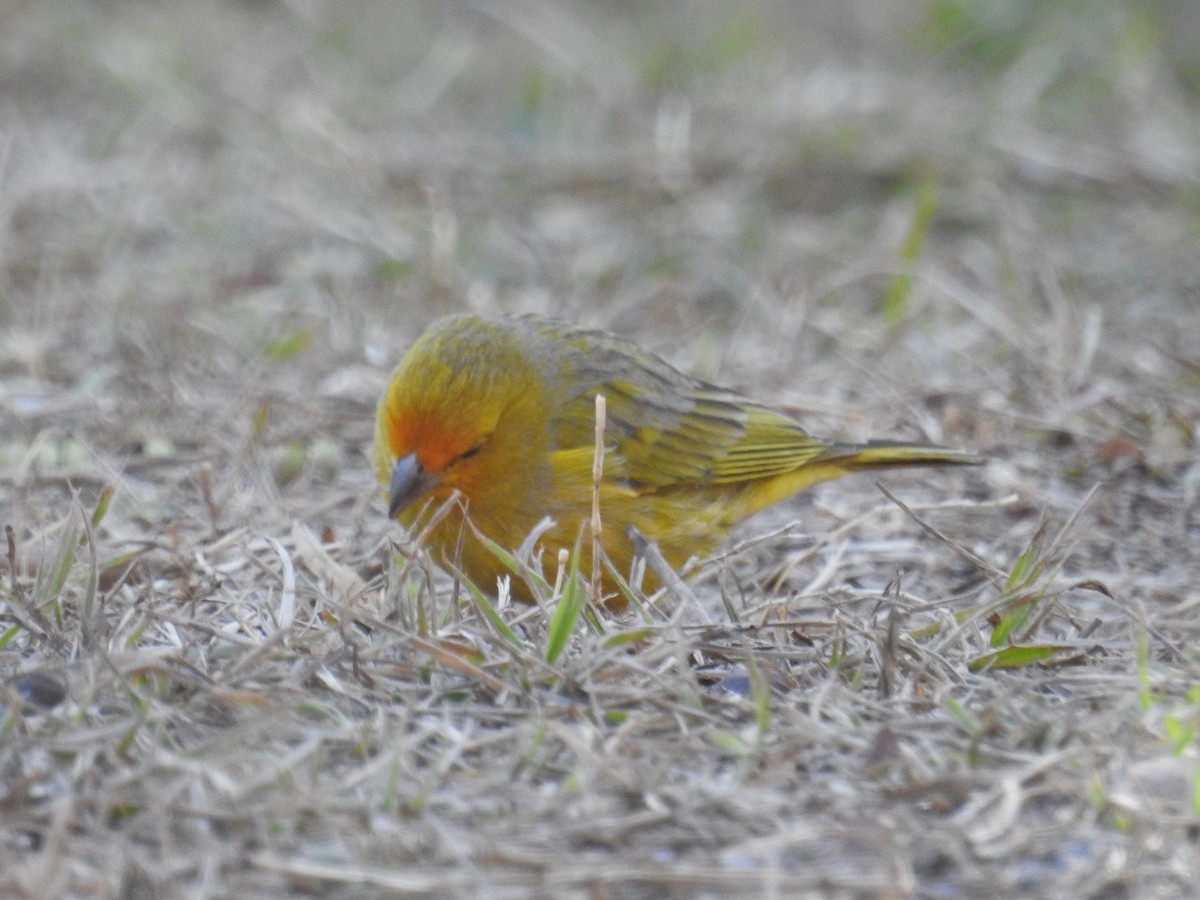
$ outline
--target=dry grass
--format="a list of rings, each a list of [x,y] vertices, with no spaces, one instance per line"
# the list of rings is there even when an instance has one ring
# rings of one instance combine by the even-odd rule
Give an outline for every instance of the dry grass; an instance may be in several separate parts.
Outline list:
[[[744,4],[740,5],[505,3],[8,4],[0,16],[0,507],[9,542],[0,562],[0,893],[9,896],[816,896],[905,895],[1188,896],[1197,881],[1199,646],[1200,208],[1200,19],[1189,4]],[[794,408],[819,434],[924,438],[980,450],[987,469],[843,479],[762,515],[651,612],[581,617],[558,656],[543,611],[485,604],[438,573],[383,516],[367,462],[374,400],[400,350],[434,317],[459,309],[547,312],[624,331],[694,372]]]

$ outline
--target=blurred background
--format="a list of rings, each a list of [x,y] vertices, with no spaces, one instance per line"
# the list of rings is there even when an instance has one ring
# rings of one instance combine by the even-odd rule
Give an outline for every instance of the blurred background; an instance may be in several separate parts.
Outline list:
[[[395,359],[428,322],[451,311],[539,312],[622,331],[688,370],[795,410],[819,434],[918,438],[976,448],[1010,466],[992,470],[992,484],[1068,509],[1091,478],[1142,465],[1161,475],[1179,471],[1194,448],[1194,409],[1178,405],[1194,384],[1200,329],[1200,8],[1189,2],[849,2],[783,3],[295,2],[6,3],[0,12],[0,459],[31,522],[70,498],[64,474],[89,498],[119,471],[199,492],[193,463],[217,464],[210,494],[230,517],[328,510],[331,482],[358,498],[372,496],[367,456],[374,402]],[[199,531],[211,527],[203,508],[180,503],[173,512]],[[157,494],[120,496],[157,522]]]
[[[1129,375],[1151,333],[1171,346],[1180,313],[1196,311],[1199,147],[1200,11],[1193,2],[1010,2],[626,3],[297,2],[4,4],[0,26],[3,142],[0,199],[0,372],[25,378],[26,405],[9,400],[11,460],[47,420],[26,419],[38,405],[106,395],[133,444],[183,438],[156,434],[164,414],[207,430],[251,425],[266,392],[301,405],[315,393],[367,402],[378,385],[356,367],[385,369],[427,321],[452,310],[547,312],[625,331],[699,373],[819,410],[908,376],[937,394],[962,386],[1035,417],[1069,422],[1072,395],[1099,374]]]

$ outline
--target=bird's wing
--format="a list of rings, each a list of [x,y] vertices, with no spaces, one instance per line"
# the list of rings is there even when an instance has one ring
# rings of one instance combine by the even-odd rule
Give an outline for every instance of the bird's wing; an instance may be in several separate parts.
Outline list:
[[[608,472],[634,486],[652,489],[747,482],[782,474],[818,458],[841,455],[844,449],[810,436],[791,418],[748,400],[742,395],[682,373],[667,362],[614,335],[563,326],[542,324],[536,329],[549,340],[539,355],[547,378],[559,385],[560,406],[553,417],[553,442],[562,450],[593,446],[595,394],[605,394],[607,407],[606,443],[614,455]]]
[[[694,381],[681,390],[678,384],[651,385],[611,379],[573,400],[560,418],[567,430],[559,439],[572,443],[590,443],[594,434],[592,419],[595,393],[604,393],[608,414],[604,440],[616,457],[614,474],[637,486],[653,488],[736,483],[763,479],[796,469],[805,463],[837,452],[832,445],[808,435],[793,419],[749,401],[737,393]]]

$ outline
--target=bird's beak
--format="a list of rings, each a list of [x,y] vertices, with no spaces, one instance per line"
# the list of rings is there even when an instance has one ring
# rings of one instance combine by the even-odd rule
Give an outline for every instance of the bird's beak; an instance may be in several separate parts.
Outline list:
[[[437,477],[426,472],[419,463],[414,452],[395,460],[389,486],[389,518],[394,518],[403,509],[437,484]]]

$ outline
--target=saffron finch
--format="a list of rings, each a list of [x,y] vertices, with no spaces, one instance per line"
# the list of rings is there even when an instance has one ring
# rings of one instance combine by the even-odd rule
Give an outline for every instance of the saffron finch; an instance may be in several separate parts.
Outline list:
[[[425,537],[439,562],[455,567],[488,591],[508,568],[478,537],[484,535],[508,550],[516,549],[547,515],[555,523],[539,537],[552,573],[558,549],[574,547],[592,508],[596,394],[604,394],[607,406],[603,473],[599,486],[603,549],[619,573],[628,574],[635,550],[625,528],[631,524],[655,543],[673,568],[714,549],[733,524],[816,483],[859,470],[934,464],[973,464],[979,458],[956,450],[896,442],[838,443],[813,437],[789,416],[678,371],[663,360],[614,335],[533,317],[491,318],[461,314],[438,321],[417,340],[396,367],[378,407],[374,453],[377,476],[388,492],[389,515],[412,529],[425,509],[427,516],[447,505]],[[519,579],[514,579],[513,596],[532,599]],[[584,539],[583,572],[591,571],[589,542]]]

